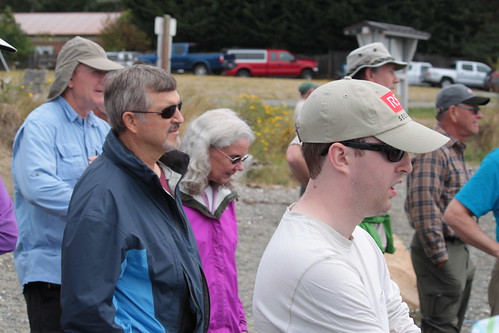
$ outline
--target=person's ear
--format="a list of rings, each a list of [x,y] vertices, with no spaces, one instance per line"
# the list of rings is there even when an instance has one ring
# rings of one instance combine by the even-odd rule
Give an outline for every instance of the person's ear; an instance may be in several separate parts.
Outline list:
[[[73,80],[73,76],[71,76],[66,87],[67,88],[65,89],[70,88],[72,89],[74,86]]]
[[[458,121],[458,116],[459,118],[457,107],[453,105],[449,107],[447,111],[449,116],[449,119],[454,123]]]
[[[141,120],[138,120],[134,113],[128,111],[123,113],[122,118],[123,123],[127,129],[133,133],[136,133],[137,131],[137,122]]]
[[[370,81],[374,81],[374,73],[373,68],[369,67],[367,67],[364,72],[364,74],[365,80]]]
[[[331,165],[340,172],[344,172],[348,169],[350,162],[351,157],[352,159],[351,153],[354,150],[348,150],[347,147],[339,143],[333,143],[330,147],[328,153],[326,157]]]

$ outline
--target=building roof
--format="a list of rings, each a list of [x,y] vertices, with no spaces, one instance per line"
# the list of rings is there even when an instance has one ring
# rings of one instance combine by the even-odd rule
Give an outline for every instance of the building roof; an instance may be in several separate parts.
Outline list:
[[[360,33],[365,29],[369,30],[369,29],[381,31],[387,36],[391,36],[411,38],[424,40],[428,40],[430,38],[431,34],[423,31],[417,30],[411,27],[392,24],[380,22],[370,21],[367,20],[344,28],[345,35],[354,35]]]
[[[31,36],[42,35],[99,35],[101,31],[109,22],[113,22],[118,19],[121,14],[120,12],[64,12],[60,13],[15,13],[14,18],[21,28],[26,34]]]

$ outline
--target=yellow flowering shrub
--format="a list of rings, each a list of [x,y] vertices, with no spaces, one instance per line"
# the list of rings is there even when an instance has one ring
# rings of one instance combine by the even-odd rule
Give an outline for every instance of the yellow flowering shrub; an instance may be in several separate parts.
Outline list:
[[[0,132],[0,143],[7,147],[11,147],[16,131],[29,113],[44,102],[48,93],[49,82],[44,82],[41,93],[33,93],[30,88],[21,83],[21,77],[20,73],[12,72],[5,72],[0,78],[0,128],[3,128]]]
[[[250,153],[254,156],[256,164],[248,173],[248,178],[250,181],[279,184],[287,184],[294,182],[288,168],[285,156],[286,152],[286,148],[295,135],[293,115],[293,110],[284,104],[274,106],[266,104],[258,97],[254,95],[242,94],[236,101],[236,110],[248,123],[252,128],[255,134],[255,140],[250,149]]]

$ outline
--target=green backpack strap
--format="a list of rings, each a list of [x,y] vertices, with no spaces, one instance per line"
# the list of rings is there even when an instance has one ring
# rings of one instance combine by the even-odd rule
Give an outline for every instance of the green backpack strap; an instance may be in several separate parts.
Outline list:
[[[394,253],[395,249],[392,229],[390,216],[387,214],[385,215],[370,217],[365,218],[359,226],[371,235],[382,252],[387,253]],[[385,236],[387,240],[386,249],[381,242],[381,238],[377,230],[374,225],[377,224],[382,224],[385,232]]]

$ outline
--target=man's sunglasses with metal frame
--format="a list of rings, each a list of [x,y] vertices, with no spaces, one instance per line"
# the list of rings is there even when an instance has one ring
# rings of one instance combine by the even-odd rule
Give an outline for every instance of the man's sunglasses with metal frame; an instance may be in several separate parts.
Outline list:
[[[462,104],[458,104],[457,107],[463,109],[471,111],[474,115],[478,114],[479,111],[480,113],[480,108],[476,105],[471,106],[467,106]]]
[[[249,156],[250,155],[245,155],[241,157],[241,156],[236,157],[232,157],[228,155],[221,150],[217,148],[214,149],[216,150],[222,154],[230,160],[233,165],[234,165],[240,162],[244,162]]]
[[[405,152],[402,150],[393,147],[387,144],[383,143],[354,142],[352,141],[342,141],[338,142],[346,146],[363,150],[368,150],[381,152],[385,154],[387,158],[390,162],[399,162],[403,157]],[[329,147],[324,150],[321,154],[323,156],[327,155]]]
[[[169,119],[173,117],[177,109],[177,107],[180,112],[182,108],[182,101],[180,101],[178,105],[171,105],[165,108],[158,112],[150,111],[130,111],[128,112],[137,113],[150,113],[159,114],[162,118],[167,119]]]

